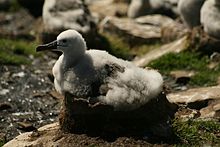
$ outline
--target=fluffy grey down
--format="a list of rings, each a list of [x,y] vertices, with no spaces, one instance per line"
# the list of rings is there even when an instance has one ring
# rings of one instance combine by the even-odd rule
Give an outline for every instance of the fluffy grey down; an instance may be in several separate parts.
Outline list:
[[[54,82],[56,90],[60,93],[65,95],[65,92],[69,92],[75,97],[85,98],[91,100],[98,100],[106,104],[111,105],[117,110],[124,110],[122,111],[131,110],[137,108],[148,102],[151,99],[156,97],[162,90],[163,80],[161,74],[154,70],[148,70],[137,67],[130,62],[117,58],[109,54],[105,51],[96,50],[92,49],[90,50],[86,50],[86,44],[84,40],[81,35],[77,32],[73,30],[68,30],[61,33],[57,38],[57,50],[64,52],[59,58],[55,64],[53,68],[53,74],[55,78]]]

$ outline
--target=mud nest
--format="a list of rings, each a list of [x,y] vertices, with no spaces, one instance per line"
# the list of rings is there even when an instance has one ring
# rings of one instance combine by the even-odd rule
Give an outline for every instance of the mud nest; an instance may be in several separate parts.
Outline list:
[[[66,94],[62,105],[60,117],[60,122],[61,130],[65,132],[79,134],[86,134],[92,136],[97,136],[112,139],[123,136],[130,137],[137,137],[141,138],[148,137],[156,137],[168,139],[173,135],[171,126],[170,122],[174,115],[177,109],[176,105],[169,103],[167,99],[165,94],[161,93],[157,98],[153,99],[146,104],[139,108],[134,110],[128,111],[115,111],[113,107],[99,102],[92,102],[88,100],[80,98],[74,98],[71,94],[67,93]]]

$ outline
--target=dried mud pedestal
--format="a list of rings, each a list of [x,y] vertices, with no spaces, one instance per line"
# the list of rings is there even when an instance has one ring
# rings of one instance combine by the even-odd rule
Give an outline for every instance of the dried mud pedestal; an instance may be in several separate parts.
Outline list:
[[[153,99],[146,104],[139,108],[131,111],[117,111],[111,106],[103,104],[99,102],[93,102],[80,98],[75,98],[70,94],[66,92],[60,116],[60,126],[62,131],[70,133],[81,134],[85,134],[93,136],[97,136],[108,139],[113,140],[117,138],[122,136],[144,138],[153,138],[164,139],[167,141],[172,138],[173,133],[170,124],[171,119],[172,119],[177,108],[176,105],[169,103],[167,99],[165,94],[160,94],[157,98]]]

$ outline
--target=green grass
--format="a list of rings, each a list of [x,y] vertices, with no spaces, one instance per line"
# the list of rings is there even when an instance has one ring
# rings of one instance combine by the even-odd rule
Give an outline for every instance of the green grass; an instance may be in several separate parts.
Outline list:
[[[106,33],[102,33],[101,35],[103,38],[102,44],[103,43],[107,46],[104,49],[108,51],[111,54],[117,57],[124,59],[131,60],[134,56],[138,56],[143,55],[148,52],[160,46],[161,44],[158,42],[151,44],[145,44],[131,47],[123,38],[116,35]]]
[[[176,119],[175,121],[174,119],[173,125],[174,131],[181,143],[179,144],[192,145],[198,146],[200,145],[207,144],[216,145],[220,145],[220,123],[216,121],[210,120],[194,120],[190,119],[186,121],[178,119]],[[180,146],[182,145],[178,145],[176,146]]]
[[[35,50],[36,44],[35,42],[30,42],[22,40],[16,40],[4,39],[0,38],[0,63],[3,64],[18,65],[23,64],[27,64],[31,63],[31,61],[28,57],[29,55],[33,55],[36,56]]]
[[[131,59],[133,55],[132,55],[129,45],[121,38],[116,35],[112,35],[111,33],[111,35],[107,33],[103,33],[101,34],[102,38],[102,43],[104,46],[104,48],[103,49],[107,51],[111,54],[115,56],[123,59],[127,59],[127,60]]]
[[[5,143],[5,141],[4,140],[0,140],[0,147],[2,147]]]
[[[148,64],[150,65],[147,65],[153,68],[158,69],[159,69],[161,73],[165,74],[169,74],[171,72],[169,71],[178,70],[182,70],[195,71],[196,74],[191,79],[189,83],[190,85],[195,86],[209,86],[216,85],[217,79],[220,74],[220,68],[219,64],[218,66],[215,70],[211,69],[208,68],[208,65],[210,62],[206,56],[202,56],[198,53],[196,52],[192,52],[188,51],[186,52],[182,52],[177,54],[175,53],[170,53],[161,57],[161,58],[155,60]]]
[[[146,54],[148,52],[161,46],[161,43],[160,42],[156,42],[151,44],[146,44],[135,47],[134,47],[130,50],[133,50],[131,52],[137,56],[140,56]]]

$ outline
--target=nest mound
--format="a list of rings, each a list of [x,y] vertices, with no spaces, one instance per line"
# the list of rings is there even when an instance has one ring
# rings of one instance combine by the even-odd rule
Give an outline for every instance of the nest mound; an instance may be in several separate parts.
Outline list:
[[[140,138],[149,137],[165,138],[166,140],[173,135],[172,128],[169,121],[173,118],[177,108],[176,105],[169,103],[167,99],[165,94],[161,93],[157,98],[153,99],[141,107],[137,109],[129,111],[117,111],[111,106],[98,102],[93,102],[80,98],[74,98],[70,93],[66,93],[64,100],[63,105],[60,116],[60,122],[61,130],[65,132],[79,134],[87,134],[93,136],[97,136],[112,139],[123,136],[132,137],[136,137]]]

